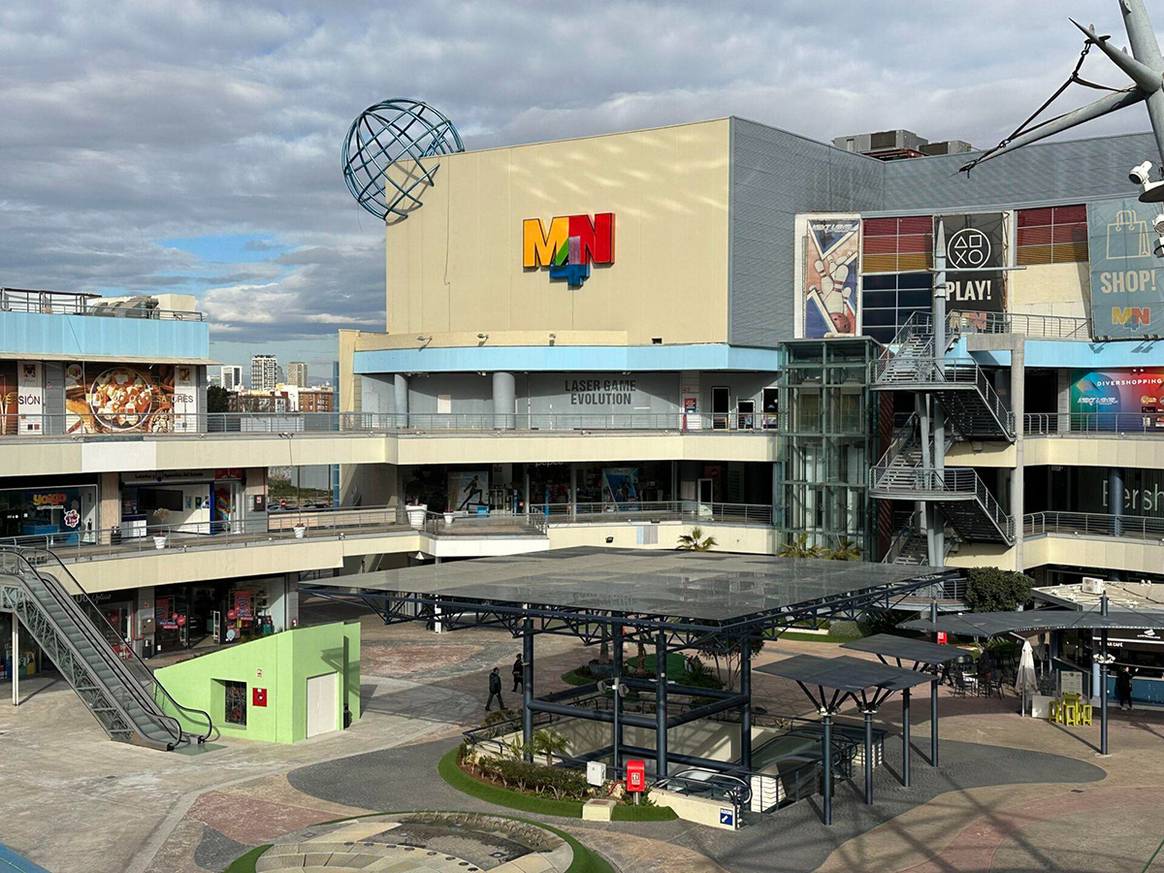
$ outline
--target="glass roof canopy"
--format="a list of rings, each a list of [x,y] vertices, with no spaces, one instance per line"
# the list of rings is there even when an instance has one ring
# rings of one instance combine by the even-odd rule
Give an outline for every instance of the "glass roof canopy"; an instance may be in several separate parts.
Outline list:
[[[710,631],[745,630],[754,632],[785,625],[812,615],[884,605],[959,571],[924,567],[706,552],[658,551],[580,547],[516,556],[486,558],[345,576],[312,582],[313,587],[357,588],[364,594],[384,594],[391,600],[439,605],[443,615],[460,609],[546,618],[562,618],[603,622],[616,613],[623,623],[638,626]]]

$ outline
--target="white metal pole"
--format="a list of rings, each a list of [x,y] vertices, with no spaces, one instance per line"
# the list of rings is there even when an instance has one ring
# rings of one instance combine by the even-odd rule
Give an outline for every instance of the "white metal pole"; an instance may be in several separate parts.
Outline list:
[[[19,706],[19,675],[20,671],[19,628],[19,622],[15,611],[12,616],[11,642],[12,656],[11,660],[12,684],[12,706]]]

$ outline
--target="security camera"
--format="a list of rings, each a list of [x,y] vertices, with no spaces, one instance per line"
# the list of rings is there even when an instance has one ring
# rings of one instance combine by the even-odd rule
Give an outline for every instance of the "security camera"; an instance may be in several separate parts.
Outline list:
[[[1152,166],[1152,162],[1147,160],[1129,170],[1129,178],[1131,182],[1142,186],[1147,185],[1150,181]]]
[[[1164,236],[1164,212],[1156,216],[1153,220],[1153,225],[1155,232],[1159,235]]]
[[[1153,248],[1153,252],[1156,257],[1160,258],[1164,257],[1164,235],[1158,236]]]

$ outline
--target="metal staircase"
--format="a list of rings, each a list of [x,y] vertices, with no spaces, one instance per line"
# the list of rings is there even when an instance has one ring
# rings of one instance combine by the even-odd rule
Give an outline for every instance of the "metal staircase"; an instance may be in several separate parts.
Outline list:
[[[90,600],[82,587],[52,551],[0,546],[0,607],[12,611],[90,710],[107,734],[115,740],[167,751],[193,741],[203,743],[215,729],[208,713],[179,705]],[[193,735],[183,728],[183,721],[199,728]]]
[[[932,320],[928,313],[914,313],[875,365],[873,389],[930,393],[943,406],[956,438],[1014,440],[1014,417],[993,388],[985,372],[971,359],[951,359],[944,357],[946,349],[935,350]],[[924,447],[918,415],[912,413],[897,430],[882,457],[870,471],[870,496],[885,500],[926,501],[939,506],[946,521],[960,539],[1014,544],[1014,523],[974,469],[946,466],[940,469],[925,460],[935,458],[932,442]],[[925,536],[914,539],[903,531],[888,551],[894,561],[909,562],[926,554]]]
[[[1002,439],[1013,441],[1015,437],[1014,415],[998,395],[985,371],[971,358],[947,358],[944,349],[935,354],[933,323],[929,313],[917,312],[903,325],[894,341],[875,364],[873,390],[896,390],[930,393],[940,398],[950,424],[965,439]]]

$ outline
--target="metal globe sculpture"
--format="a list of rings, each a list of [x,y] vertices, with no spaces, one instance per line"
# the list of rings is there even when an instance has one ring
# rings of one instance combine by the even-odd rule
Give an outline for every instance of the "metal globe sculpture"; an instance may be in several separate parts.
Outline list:
[[[345,182],[350,193],[363,208],[380,219],[391,222],[402,220],[421,204],[420,197],[426,187],[433,183],[439,155],[464,151],[462,140],[454,125],[446,116],[424,102],[401,98],[393,98],[368,107],[353,122],[344,141],[342,159]]]

